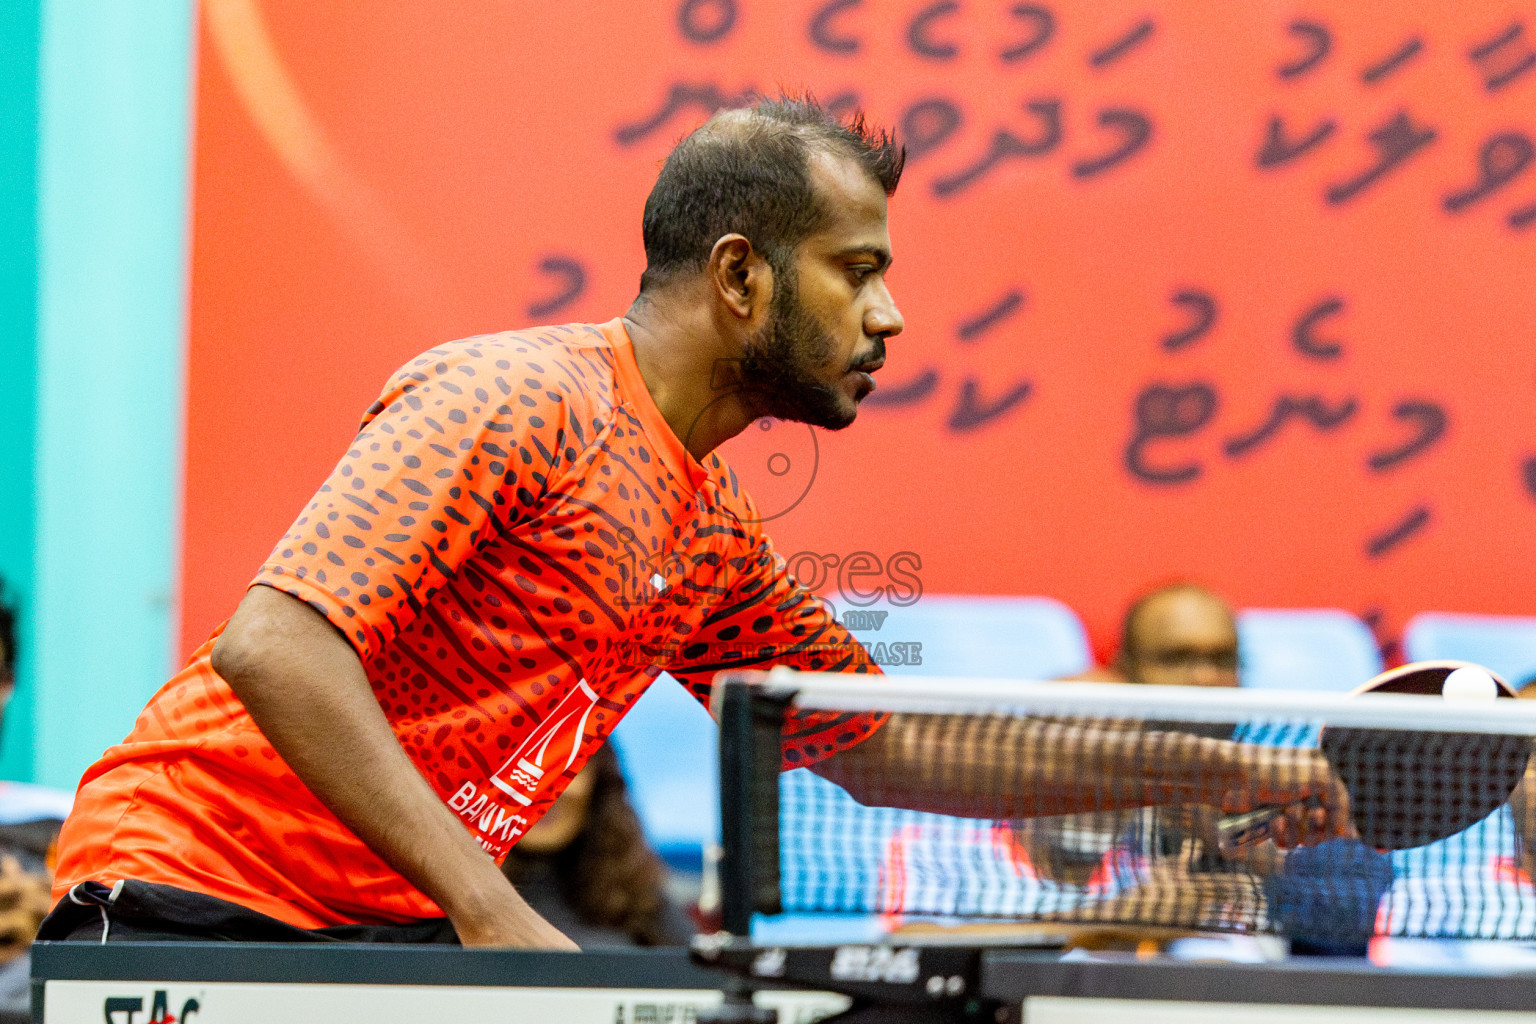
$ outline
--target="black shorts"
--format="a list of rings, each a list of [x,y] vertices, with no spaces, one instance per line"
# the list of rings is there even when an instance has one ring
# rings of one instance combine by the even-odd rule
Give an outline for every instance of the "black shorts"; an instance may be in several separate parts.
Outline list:
[[[394,925],[350,924],[307,930],[222,899],[169,886],[129,879],[110,887],[90,880],[75,885],[42,922],[37,937],[38,941],[205,941],[212,940],[269,942],[372,942],[430,944],[458,944],[459,940],[450,922],[444,917]]]

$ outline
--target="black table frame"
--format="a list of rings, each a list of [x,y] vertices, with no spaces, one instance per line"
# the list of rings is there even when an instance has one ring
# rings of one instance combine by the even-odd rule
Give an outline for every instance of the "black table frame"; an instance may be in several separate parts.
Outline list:
[[[734,940],[718,953],[714,967],[699,966],[683,948],[616,950],[576,953],[464,949],[448,946],[167,942],[163,943],[39,943],[32,948],[33,1021],[42,1021],[46,980],[315,983],[329,984],[721,990],[733,975],[756,988],[794,988],[848,993],[858,1005],[925,1006],[940,1019],[972,1017],[977,997],[988,1007],[1015,1009],[1030,996],[1455,1010],[1536,1011],[1536,974],[1446,969],[1435,970],[1379,968],[1359,960],[1310,960],[1263,964],[1196,963],[1109,955],[1064,962],[1058,954],[1006,949],[918,948],[919,978],[913,984],[847,983],[833,979],[831,966],[839,947],[788,948],[782,957],[761,957],[776,950]],[[965,976],[967,998],[934,1000],[923,991],[923,981],[933,974]],[[777,962],[778,976],[761,977],[753,966]]]
[[[41,942],[32,947],[32,1020],[42,1022],[47,980],[203,982],[236,982],[509,987],[532,984],[562,988],[721,990],[723,975],[691,963],[683,948],[619,950],[580,953],[470,949],[440,945],[158,942],[132,943]]]

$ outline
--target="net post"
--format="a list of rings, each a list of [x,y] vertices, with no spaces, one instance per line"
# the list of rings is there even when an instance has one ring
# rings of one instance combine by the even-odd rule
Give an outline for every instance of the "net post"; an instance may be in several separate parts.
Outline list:
[[[764,672],[727,672],[715,678],[720,730],[720,783],[722,842],[721,873],[722,927],[728,934],[749,937],[753,913],[781,913],[779,865],[779,799],[778,778],[782,761],[782,729],[790,697],[786,692],[764,690]]]

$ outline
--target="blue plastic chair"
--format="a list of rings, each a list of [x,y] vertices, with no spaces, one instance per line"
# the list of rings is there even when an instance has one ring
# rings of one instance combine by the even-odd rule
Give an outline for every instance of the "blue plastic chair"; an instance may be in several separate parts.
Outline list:
[[[1238,614],[1239,643],[1242,660],[1241,686],[1253,688],[1345,692],[1363,683],[1383,671],[1382,657],[1372,632],[1359,618],[1345,611],[1334,609],[1245,609]]]
[[[1010,678],[1036,680],[1061,678],[1082,672],[1093,664],[1087,636],[1078,616],[1063,603],[1046,597],[986,597],[923,595],[915,602],[905,607],[883,600],[863,608],[837,601],[839,618],[866,647],[888,674],[899,675]],[[908,663],[912,654],[920,657],[920,664]]]
[[[1536,674],[1536,618],[1527,617],[1441,613],[1422,613],[1413,617],[1407,625],[1403,639],[1405,655],[1409,660],[1456,659],[1477,663],[1500,675],[1511,685],[1517,687]]]
[[[1084,671],[1092,662],[1086,634],[1074,611],[1056,600],[1037,597],[969,597],[924,595],[906,608],[883,601],[864,608],[833,598],[839,617],[891,674],[973,676],[1048,680]],[[719,842],[717,727],[699,703],[668,675],[657,680],[617,726],[612,738],[629,782],[631,798],[650,842],[672,866],[698,871],[704,845]]]

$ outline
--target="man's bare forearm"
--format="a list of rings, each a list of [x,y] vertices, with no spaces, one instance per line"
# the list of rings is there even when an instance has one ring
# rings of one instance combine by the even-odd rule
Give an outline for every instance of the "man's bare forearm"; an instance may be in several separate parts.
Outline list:
[[[1285,803],[1327,786],[1313,752],[1254,748],[1177,732],[1150,732],[1127,727],[1129,723],[991,716],[893,714],[873,736],[812,769],[845,789],[859,802],[977,818],[1018,818],[1109,810],[1160,804],[1202,804],[1238,811],[1262,803]]]
[[[278,753],[318,799],[379,856],[445,910],[465,944],[494,944],[575,948],[572,943],[530,909],[417,770],[388,725],[356,653],[323,617],[289,595],[259,585],[248,592],[213,651],[213,663]]]

